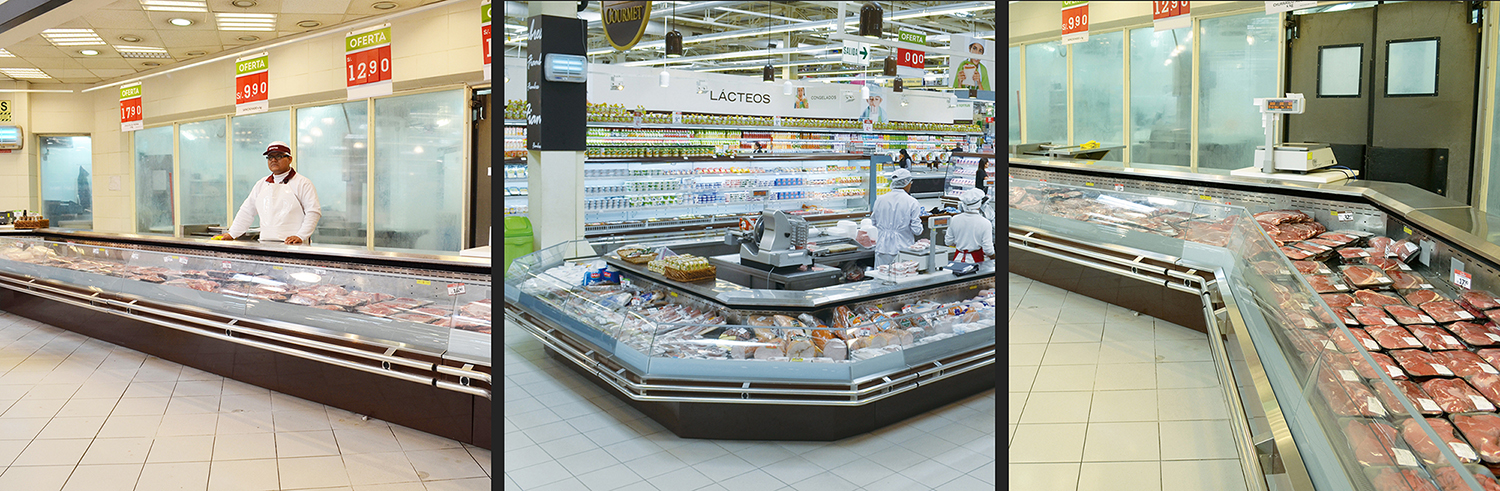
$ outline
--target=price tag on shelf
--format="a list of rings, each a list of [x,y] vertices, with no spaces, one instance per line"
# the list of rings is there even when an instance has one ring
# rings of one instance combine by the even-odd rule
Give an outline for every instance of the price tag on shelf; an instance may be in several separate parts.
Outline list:
[[[163,257],[164,263],[171,263],[173,259],[171,256],[165,256],[167,257]]]
[[[465,285],[462,283],[447,284],[447,291],[449,296],[456,296],[465,293]]]
[[[1456,285],[1466,289],[1472,289],[1472,275],[1466,272],[1458,270],[1453,270],[1453,275],[1452,282]]]
[[[1124,186],[1119,184],[1115,184],[1113,187],[1115,191],[1122,191],[1124,190]]]
[[[188,259],[185,257],[179,257],[179,263],[184,265],[188,264]]]
[[[1349,222],[1354,220],[1354,216],[1352,212],[1337,212],[1337,220],[1341,222]]]
[[[776,115],[774,116],[773,117],[773,126],[779,127],[782,126],[782,118],[780,115]]]
[[[677,125],[682,124],[682,116],[680,111],[673,111],[671,114],[672,120],[672,124]]]
[[[422,285],[431,285],[431,281],[425,280],[417,280],[416,283]]]
[[[137,253],[131,253],[130,257],[132,260],[136,260],[139,259],[139,254]]]
[[[225,262],[221,262],[221,265],[222,269],[228,270],[232,268],[232,263],[227,261],[223,261]]]
[[[318,275],[325,275],[327,274],[327,270],[319,268],[314,270],[314,273]]]
[[[1090,187],[1094,187],[1094,183],[1090,182],[1085,182],[1085,186]]]

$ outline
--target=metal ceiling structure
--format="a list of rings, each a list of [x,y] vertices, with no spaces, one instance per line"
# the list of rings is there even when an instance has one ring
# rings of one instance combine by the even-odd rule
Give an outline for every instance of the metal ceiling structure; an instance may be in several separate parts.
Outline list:
[[[879,75],[883,62],[878,60],[865,67],[841,64],[836,50],[843,43],[828,38],[835,28],[840,1],[752,2],[665,2],[652,2],[651,22],[639,43],[628,52],[616,52],[610,47],[599,27],[599,2],[590,2],[578,17],[589,20],[587,47],[591,63],[660,66],[665,63],[669,68],[756,76],[768,61],[778,68],[778,76],[789,66],[800,79],[848,78],[858,70]],[[900,29],[926,33],[929,44],[945,46],[949,34],[967,34],[994,39],[995,2],[898,1],[877,3],[885,10],[883,39],[895,40]],[[526,2],[504,2],[504,57],[524,57],[526,47],[525,32]],[[684,57],[664,60],[663,46],[668,22],[683,35]],[[859,11],[864,2],[845,2],[846,32],[856,31]],[[930,72],[941,73],[946,70],[947,56],[928,57],[925,64]],[[884,48],[874,48],[881,59],[886,55]]]

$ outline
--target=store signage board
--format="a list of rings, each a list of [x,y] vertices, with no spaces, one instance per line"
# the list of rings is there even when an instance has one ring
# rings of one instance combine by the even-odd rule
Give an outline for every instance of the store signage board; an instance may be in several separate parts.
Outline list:
[[[841,61],[846,64],[853,64],[861,66],[868,66],[872,60],[873,56],[867,44],[847,40],[843,42]]]
[[[480,7],[481,27],[481,34],[483,58],[483,80],[491,80],[491,0],[483,0]]]
[[[268,55],[266,51],[237,59],[235,64],[236,74],[235,83],[236,115],[245,115],[268,111]]]
[[[0,100],[0,122],[12,122],[12,101],[6,100]]]
[[[1318,2],[1315,0],[1311,1],[1266,1],[1266,14],[1274,14],[1313,7],[1317,6]]]
[[[625,51],[631,49],[641,38],[648,23],[651,10],[651,1],[601,1],[601,20],[607,40],[617,51]]]
[[[1088,41],[1088,1],[1062,1],[1062,9],[1061,44],[1065,45]]]
[[[922,77],[925,73],[925,52],[921,51],[902,48],[897,48],[897,75],[904,77]],[[926,45],[926,34],[903,30],[899,32],[899,41]]]
[[[143,128],[142,94],[143,94],[141,81],[121,86],[120,93],[121,132],[126,132],[138,130]]]
[[[347,33],[345,38],[346,56],[346,84],[349,100],[362,99],[392,94],[391,29],[388,23],[357,31]]]
[[[1152,13],[1154,25],[1154,32],[1191,27],[1189,1],[1152,1]]]
[[[585,79],[595,78],[597,73],[590,70],[584,58],[586,22],[582,19],[548,15],[540,15],[527,18],[526,84],[525,89],[530,111],[527,115],[526,149],[541,151],[585,151],[587,103],[602,94],[630,97],[645,84],[629,84],[624,91],[608,90],[608,74],[603,81],[596,79],[591,84],[549,80],[546,73],[547,59],[553,59],[555,71],[581,70]],[[599,84],[605,87],[591,93],[588,86]],[[649,86],[658,87],[653,81]],[[682,84],[673,84],[680,89]]]

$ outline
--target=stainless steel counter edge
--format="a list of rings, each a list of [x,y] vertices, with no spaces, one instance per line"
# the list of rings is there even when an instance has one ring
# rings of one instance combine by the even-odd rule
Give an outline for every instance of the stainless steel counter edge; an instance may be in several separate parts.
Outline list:
[[[219,241],[121,233],[105,233],[78,230],[49,228],[32,231],[20,231],[16,233],[33,233],[39,236],[51,236],[89,240],[124,240],[169,246],[220,249],[226,252],[245,253],[263,252],[268,250],[328,257],[334,259],[396,260],[415,263],[489,269],[492,261],[481,258],[462,257],[457,255],[435,255],[308,246],[296,246],[281,244],[269,244],[234,241]]]

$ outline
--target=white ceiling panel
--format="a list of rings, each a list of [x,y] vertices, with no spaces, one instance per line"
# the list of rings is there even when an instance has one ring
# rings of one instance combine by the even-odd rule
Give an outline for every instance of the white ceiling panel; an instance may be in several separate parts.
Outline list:
[[[43,68],[43,71],[55,78],[89,78],[95,75],[88,70],[84,69],[51,69]]]
[[[117,56],[110,56],[101,55],[74,59],[85,68],[90,70],[109,69],[133,69],[130,62]]]
[[[366,3],[366,0],[355,0],[355,2],[348,0],[291,0],[283,3],[281,11],[291,14],[342,14],[351,7],[351,3],[364,3],[367,5],[373,1]]]
[[[18,45],[7,48],[7,50],[19,57],[25,58],[58,57],[66,57],[65,53],[56,47],[49,45]]]
[[[91,70],[92,74],[101,79],[108,79],[118,77],[127,76],[136,73],[137,69],[126,68],[128,69],[99,69]]]
[[[105,28],[118,29],[148,30],[153,28],[151,21],[144,11],[138,9],[134,10],[115,10],[111,9],[93,12],[83,18],[89,25],[97,30]]]
[[[112,45],[117,44],[133,45],[156,46],[160,47],[163,43],[158,33],[159,31],[148,29],[137,30],[129,29],[97,29],[96,31],[103,40]],[[125,41],[119,38],[126,35],[131,35],[140,38],[142,41],[130,42]]]
[[[325,27],[339,24],[343,22],[344,15],[340,14],[284,14],[279,17],[276,26],[279,31],[283,31],[299,33],[319,29]],[[320,26],[309,28],[303,28],[296,24],[305,20],[320,22]]]
[[[193,31],[158,31],[161,41],[167,46],[156,46],[159,47],[190,46],[213,45],[221,45],[219,32],[211,30]]]
[[[214,24],[211,13],[172,12],[154,11],[147,11],[146,14],[154,28],[165,31],[200,30],[215,30]],[[191,26],[175,26],[168,21],[173,18],[184,18],[194,21]]]
[[[211,0],[209,3],[211,11],[218,12],[264,13],[274,13],[285,12],[282,7],[287,4],[297,4],[305,2],[307,0],[289,0],[284,2],[283,0],[256,0],[257,6],[246,8],[237,7],[233,6],[231,0]]]
[[[43,70],[60,69],[80,69],[84,68],[81,64],[71,58],[63,57],[57,58],[32,58],[27,60]]]

